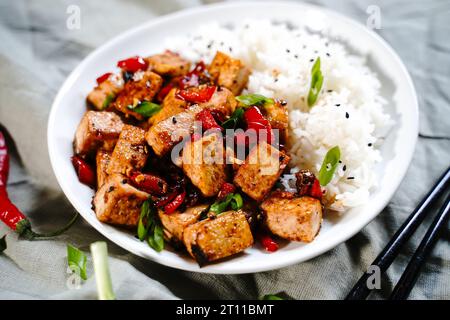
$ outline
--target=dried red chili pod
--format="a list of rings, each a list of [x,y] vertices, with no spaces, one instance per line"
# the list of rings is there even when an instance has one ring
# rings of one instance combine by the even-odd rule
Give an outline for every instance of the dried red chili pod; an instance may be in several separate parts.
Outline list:
[[[80,182],[87,185],[91,187],[95,187],[96,183],[96,175],[94,169],[84,160],[81,157],[77,156],[73,156],[71,159],[73,165],[76,171],[78,178]]]

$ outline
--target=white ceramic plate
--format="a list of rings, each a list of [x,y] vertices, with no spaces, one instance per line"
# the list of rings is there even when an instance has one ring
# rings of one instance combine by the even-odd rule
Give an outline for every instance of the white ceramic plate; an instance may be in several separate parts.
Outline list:
[[[345,241],[354,235],[379,214],[393,195],[400,183],[411,160],[418,132],[418,110],[416,94],[408,72],[395,52],[377,35],[363,26],[337,13],[310,5],[281,2],[249,3],[235,3],[206,6],[183,11],[156,19],[124,33],[113,39],[90,54],[70,75],[61,88],[54,101],[48,123],[48,145],[52,165],[59,183],[65,194],[72,204],[91,225],[112,241],[133,253],[171,267],[199,272],[228,274],[257,272],[279,268],[301,262],[315,257]],[[280,21],[302,21],[317,30],[332,28],[334,34],[359,53],[369,55],[370,66],[380,73],[383,84],[383,96],[390,102],[388,111],[397,122],[384,143],[381,150],[384,160],[377,168],[380,187],[372,193],[367,204],[349,211],[338,218],[331,220],[325,220],[321,232],[311,244],[303,244],[293,242],[274,253],[269,254],[256,247],[248,249],[242,254],[227,260],[201,268],[191,259],[168,250],[158,253],[153,250],[145,243],[138,241],[132,234],[124,232],[117,228],[99,222],[91,208],[92,190],[78,182],[77,177],[70,161],[74,132],[85,110],[85,97],[94,85],[97,76],[111,70],[119,59],[137,54],[145,56],[162,50],[163,41],[166,37],[187,33],[196,29],[198,25],[214,21],[225,23],[233,23],[246,18],[259,18]]]

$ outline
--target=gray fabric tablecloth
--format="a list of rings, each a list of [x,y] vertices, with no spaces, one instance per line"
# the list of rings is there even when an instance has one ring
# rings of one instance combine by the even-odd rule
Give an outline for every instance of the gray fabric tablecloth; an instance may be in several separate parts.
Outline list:
[[[253,299],[265,294],[283,291],[297,299],[342,299],[354,283],[439,176],[450,163],[450,24],[450,1],[435,1],[319,0],[310,2],[329,7],[365,23],[368,5],[377,5],[381,10],[381,29],[377,31],[400,55],[412,76],[419,96],[420,110],[420,136],[413,161],[401,186],[389,204],[378,217],[353,238],[330,251],[310,261],[274,271],[248,275],[208,275],[174,270],[137,257],[108,242],[114,287],[119,299],[190,298]],[[13,138],[15,145],[9,188],[10,197],[27,214],[38,229],[48,230],[67,221],[74,211],[59,189],[49,163],[46,142],[46,122],[53,98],[69,72],[92,50],[124,30],[164,14],[187,7],[203,5],[200,0],[104,1],[41,1],[10,0],[0,2],[0,122]],[[8,248],[0,258],[0,298],[63,298],[96,299],[95,281],[92,276],[78,290],[67,288],[66,244],[70,243],[87,251],[90,243],[104,238],[81,219],[69,232],[52,241],[21,242],[5,225],[0,224],[0,235],[7,234]],[[410,298],[446,299],[450,297],[450,232],[447,228],[424,269]],[[374,294],[373,298],[386,298],[425,231],[422,227],[383,278],[382,288]],[[67,6],[77,4],[81,10],[81,30],[66,29]]]

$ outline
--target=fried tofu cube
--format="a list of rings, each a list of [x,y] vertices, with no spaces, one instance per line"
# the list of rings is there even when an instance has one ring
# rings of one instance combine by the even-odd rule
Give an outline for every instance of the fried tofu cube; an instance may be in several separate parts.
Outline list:
[[[145,136],[146,141],[152,148],[156,155],[162,156],[170,152],[174,145],[180,142],[184,137],[192,134],[194,130],[195,115],[202,110],[198,105],[194,105],[179,114],[170,117],[153,125],[147,132]]]
[[[234,178],[234,183],[241,188],[241,190],[256,201],[261,201],[270,191],[280,176],[282,172],[289,162],[290,158],[284,151],[279,150],[271,145],[263,141],[258,143],[250,152],[246,159],[244,164],[239,167]]]
[[[213,133],[202,137],[194,141],[188,141],[183,148],[182,161],[182,168],[187,177],[191,180],[192,184],[199,189],[203,196],[210,197],[217,195],[219,192],[221,187],[226,180],[227,176],[223,142],[222,135]]]
[[[124,85],[122,77],[119,75],[111,75],[108,79],[102,82],[98,85],[88,94],[87,99],[88,103],[95,107],[95,109],[99,110],[103,110],[107,109],[114,100],[119,92],[123,89],[123,85]]]
[[[107,169],[107,174],[118,173],[129,176],[133,170],[138,170],[137,171],[143,168],[148,158],[148,152],[145,140],[145,131],[141,128],[130,125],[124,125],[116,145],[111,156],[110,162]]]
[[[178,89],[172,88],[164,99],[162,103],[162,109],[156,114],[149,119],[149,124],[155,124],[166,119],[170,117],[178,114],[186,110],[188,106],[188,104],[185,100],[179,99],[176,95]]]
[[[145,59],[148,63],[149,69],[161,75],[165,75],[173,77],[178,76],[184,75],[189,71],[190,67],[190,62],[182,57],[178,54],[168,50],[167,49],[164,53],[151,56]]]
[[[305,196],[299,197],[287,192],[274,192],[260,206],[264,215],[266,225],[272,233],[280,237],[288,240],[306,242],[311,242],[319,232],[322,220],[322,206],[319,200],[311,197]]]
[[[287,107],[284,101],[275,100],[273,104],[271,103],[266,103],[262,109],[264,115],[271,124],[272,129],[277,129],[279,133],[279,138],[281,143],[286,143],[288,138],[288,123],[289,123]]]
[[[250,70],[240,61],[242,60],[232,58],[222,52],[218,51],[215,56],[208,69],[209,73],[219,86],[223,86],[229,89],[234,94],[238,96],[247,84],[250,73]]]
[[[190,254],[198,263],[201,266],[209,262],[224,258],[239,253],[252,245],[254,240],[250,228],[249,224],[244,214],[240,212],[232,211],[228,211],[213,218],[209,218],[189,226],[184,231],[183,237],[185,246]]]
[[[102,149],[101,149],[97,151],[96,158],[97,181],[97,187],[100,188],[106,180],[108,176],[107,169],[108,168],[111,157],[111,152],[106,151]]]
[[[138,113],[133,111],[132,108],[137,106],[140,102],[147,101],[151,101],[159,91],[163,83],[163,79],[156,73],[149,71],[139,71],[134,74],[133,79],[125,83],[123,90],[118,95],[114,103],[114,107],[121,112],[122,112],[127,116],[132,116],[139,120],[143,120],[143,116]]]
[[[227,116],[231,115],[234,111],[237,105],[237,101],[234,96],[232,92],[225,87],[219,87],[214,93],[209,101],[199,104],[203,108],[208,108],[208,109],[221,112],[223,115]]]
[[[164,229],[164,233],[167,239],[170,241],[178,243],[183,241],[183,235],[185,228],[199,221],[201,215],[204,211],[208,209],[209,205],[198,205],[187,209],[183,212],[176,212],[169,214],[167,214],[160,210],[158,212],[159,217],[162,225]]]
[[[144,201],[148,199],[149,194],[139,190],[128,184],[128,180],[125,176],[118,174],[113,174],[107,177],[105,182],[96,193],[93,200],[93,205],[97,218],[101,221],[106,223],[128,227],[136,227],[139,219],[141,206]]]
[[[97,148],[102,147],[109,150],[113,148],[118,138],[123,126],[123,123],[119,116],[112,112],[87,111],[84,115],[75,133],[74,146],[74,150],[76,154],[85,155],[95,151]]]

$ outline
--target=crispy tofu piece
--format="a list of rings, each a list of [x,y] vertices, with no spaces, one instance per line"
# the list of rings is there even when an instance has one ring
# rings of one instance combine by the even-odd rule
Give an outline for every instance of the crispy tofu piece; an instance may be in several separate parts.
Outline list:
[[[103,222],[126,227],[132,227],[137,226],[139,218],[141,206],[144,201],[148,199],[149,195],[146,193],[135,188],[129,184],[125,176],[118,174],[112,174],[107,178],[105,182],[96,193],[93,200],[93,206],[98,219]]]
[[[271,145],[265,142],[259,142],[259,144],[252,149],[246,159],[244,164],[239,167],[234,178],[234,183],[241,188],[241,190],[256,201],[261,201],[270,191],[280,176],[282,172],[289,162],[290,158],[286,153],[275,148]]]
[[[219,86],[223,86],[229,89],[234,94],[238,96],[247,84],[250,73],[250,70],[238,59],[234,59],[227,55],[222,52],[218,51],[215,56],[208,69],[209,73]]]
[[[159,217],[161,222],[164,229],[164,233],[166,237],[169,241],[182,242],[183,240],[183,235],[185,228],[199,221],[202,212],[208,209],[209,205],[200,205],[188,208],[185,212],[176,212],[169,214],[167,214],[160,210],[158,212]]]
[[[244,214],[236,211],[228,211],[214,218],[209,218],[189,226],[184,230],[183,239],[186,247],[191,256],[195,258],[199,265],[201,266],[209,262],[213,261],[233,255],[242,251],[249,247],[253,244],[253,238],[250,227]]]
[[[143,120],[143,116],[131,110],[128,106],[136,107],[140,102],[147,101],[151,101],[161,88],[164,80],[157,74],[150,71],[139,71],[134,74],[133,79],[125,83],[123,90],[118,95],[114,103],[114,107],[121,112],[122,112],[127,116],[132,116],[139,120]]]
[[[108,176],[107,170],[111,157],[111,152],[109,152],[101,149],[97,151],[96,158],[97,181],[97,187],[100,188],[106,180]]]
[[[111,75],[109,78],[98,85],[88,94],[87,99],[88,103],[95,107],[95,109],[100,110],[104,110],[108,108],[111,102],[113,102],[117,95],[123,88],[124,85],[122,77],[119,75]]]
[[[173,77],[178,76],[184,75],[189,71],[190,67],[190,62],[182,57],[178,54],[168,50],[167,49],[164,53],[151,56],[145,59],[149,65],[149,69],[161,75],[165,75]]]
[[[107,174],[118,173],[128,175],[133,171],[143,169],[148,157],[148,152],[145,140],[145,131],[141,128],[130,125],[124,125],[116,145],[111,156],[110,162],[107,169]]]
[[[102,147],[109,150],[113,148],[118,138],[123,126],[123,123],[119,116],[112,112],[87,111],[84,115],[75,133],[74,148],[75,153],[85,155],[95,151],[97,148]]]
[[[288,125],[289,121],[288,116],[288,112],[286,107],[286,103],[283,101],[275,100],[273,104],[267,102],[262,109],[265,116],[270,123],[272,128],[279,130],[279,138],[281,143],[286,143],[288,138]]]
[[[203,196],[210,197],[217,195],[219,192],[221,187],[226,180],[227,176],[226,169],[226,165],[224,157],[224,149],[222,136],[217,134],[210,134],[200,138],[195,141],[188,141],[183,148],[182,163],[182,168],[184,172],[190,179],[193,185],[199,189]]]
[[[155,124],[170,117],[178,114],[186,110],[189,104],[184,100],[177,98],[176,93],[178,89],[174,88],[167,94],[162,103],[162,109],[156,114],[149,119],[149,124]]]
[[[266,225],[272,233],[282,238],[294,241],[311,242],[319,232],[321,226],[322,216],[322,206],[319,200],[308,196],[299,197],[287,192],[274,192],[260,206],[263,211]]]
[[[153,125],[146,133],[145,138],[147,142],[152,148],[156,155],[161,156],[165,155],[172,149],[174,145],[182,141],[183,137],[187,136],[193,133],[194,129],[195,115],[202,110],[198,105],[194,105],[179,114],[170,117]]]
[[[237,105],[237,101],[234,96],[232,92],[225,87],[218,87],[209,101],[199,104],[203,108],[208,108],[208,109],[221,112],[223,115],[227,116],[231,115],[234,111]]]

